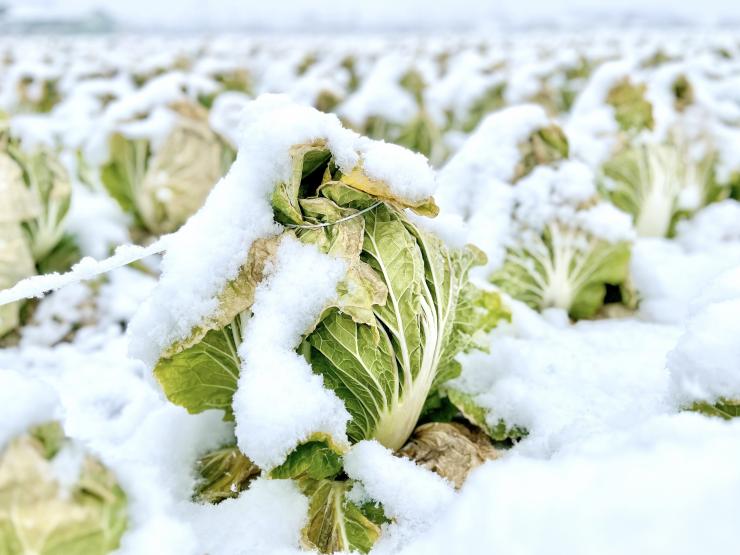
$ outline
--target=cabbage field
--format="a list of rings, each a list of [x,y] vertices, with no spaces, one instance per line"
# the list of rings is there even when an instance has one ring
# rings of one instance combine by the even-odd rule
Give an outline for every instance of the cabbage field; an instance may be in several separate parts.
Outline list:
[[[324,35],[112,35],[0,37],[0,555],[233,555],[310,553],[568,555],[733,553],[740,537],[740,34],[661,29],[567,32],[514,31],[488,35],[336,35]]]

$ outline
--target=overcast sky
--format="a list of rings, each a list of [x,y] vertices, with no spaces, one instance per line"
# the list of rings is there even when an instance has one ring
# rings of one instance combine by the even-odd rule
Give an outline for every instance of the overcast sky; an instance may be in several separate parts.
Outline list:
[[[509,0],[505,1],[465,0],[125,0],[0,0],[0,4],[5,4],[25,10],[38,10],[42,13],[74,12],[101,7],[121,21],[138,26],[203,28],[235,25],[311,27],[320,22],[358,27],[382,27],[384,23],[412,27],[420,24],[435,25],[473,26],[483,21],[492,22],[505,18],[510,21],[521,22],[585,13],[636,14],[668,21],[683,20],[700,23],[725,22],[729,19],[736,21],[740,20],[740,0]]]

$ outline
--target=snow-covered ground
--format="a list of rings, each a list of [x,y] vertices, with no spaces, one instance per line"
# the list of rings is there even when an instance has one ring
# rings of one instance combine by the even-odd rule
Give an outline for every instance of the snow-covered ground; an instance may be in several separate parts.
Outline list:
[[[509,553],[629,553],[645,549],[683,553],[732,545],[740,539],[735,512],[740,476],[735,462],[740,454],[740,421],[727,422],[692,413],[679,413],[676,392],[686,376],[711,391],[731,378],[738,394],[737,300],[695,306],[706,301],[694,296],[696,317],[667,324],[643,316],[566,325],[561,314],[541,316],[517,304],[512,325],[493,333],[490,355],[473,354],[464,358],[466,385],[480,392],[480,403],[508,422],[526,427],[531,433],[502,457],[475,470],[458,494],[418,469],[396,470],[382,453],[365,453],[357,471],[380,483],[373,494],[398,518],[376,548],[378,553],[484,553],[494,549]],[[80,304],[90,295],[85,285],[71,285],[43,299],[37,315],[50,319],[25,327],[20,347],[1,350],[4,438],[51,417],[61,418],[69,435],[80,440],[116,471],[131,500],[131,531],[124,536],[123,553],[273,553],[297,551],[307,503],[299,492],[283,483],[258,482],[238,498],[209,508],[187,502],[193,479],[190,469],[201,450],[218,446],[229,432],[217,413],[191,414],[167,402],[144,365],[127,357],[127,339],[121,326],[153,287],[155,280],[125,269],[114,271],[98,298],[97,323],[79,328],[73,341],[55,344],[62,333],[85,316]],[[715,291],[711,277],[695,286],[700,292]],[[675,273],[692,258],[687,255],[673,259]],[[725,276],[740,294],[736,272]]]

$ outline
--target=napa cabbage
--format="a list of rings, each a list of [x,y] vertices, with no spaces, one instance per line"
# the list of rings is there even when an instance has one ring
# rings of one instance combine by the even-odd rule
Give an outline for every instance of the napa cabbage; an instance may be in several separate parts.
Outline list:
[[[627,76],[615,83],[608,92],[605,101],[614,111],[614,118],[622,131],[635,133],[644,130],[652,130],[655,124],[652,105],[646,98],[646,85],[642,83],[635,83]]]
[[[33,428],[8,443],[0,454],[0,553],[32,553],[40,555],[53,555],[71,553],[90,555],[104,555],[117,549],[128,523],[127,499],[114,474],[99,461],[90,455],[82,455],[77,478],[70,484],[59,482],[54,460],[67,454],[67,458],[74,457],[79,447],[66,439],[59,423],[51,422]]]
[[[510,295],[537,310],[552,308],[562,309],[575,319],[591,317],[604,305],[609,285],[617,289],[627,281],[629,270],[631,227],[628,216],[608,203],[598,200],[592,173],[579,163],[571,162],[556,169],[541,167],[514,188],[509,219],[510,233],[506,240],[503,262],[491,276],[491,281]]]
[[[109,193],[125,211],[133,215],[137,227],[149,233],[160,234],[174,231],[199,209],[213,186],[229,167],[235,155],[232,147],[209,127],[206,111],[198,106],[184,102],[177,102],[170,106],[175,121],[164,139],[155,144],[152,138],[136,132],[131,132],[124,126],[111,134],[108,140],[109,156],[107,162],[100,168],[100,179]]]
[[[602,171],[602,192],[616,206],[632,216],[637,234],[648,237],[669,237],[674,234],[676,223],[681,219],[689,216],[709,203],[729,196],[729,188],[718,184],[715,175],[716,156],[710,151],[697,156],[683,143],[674,141],[661,144],[645,144],[632,146],[620,151],[603,164]]]
[[[255,292],[275,258],[280,243],[288,235],[346,263],[346,275],[337,285],[336,298],[294,348],[344,404],[350,416],[346,432],[351,443],[373,438],[393,451],[402,447],[414,431],[429,395],[462,371],[456,355],[472,349],[485,347],[485,335],[507,314],[496,292],[475,287],[468,279],[470,269],[485,262],[485,254],[471,245],[454,250],[409,217],[408,210],[422,216],[435,216],[438,210],[432,198],[411,199],[398,196],[387,183],[367,175],[361,159],[352,171],[342,171],[323,139],[291,147],[292,178],[274,185],[271,201],[275,221],[283,225],[283,233],[254,241],[238,274],[218,296],[218,310],[197,325],[188,337],[166,348],[153,370],[168,399],[194,413],[220,408],[226,420],[233,420],[232,398],[237,389],[242,362],[238,350],[248,332]],[[262,469],[273,479],[293,479],[309,498],[309,517],[304,532],[304,545],[328,553],[341,550],[369,551],[378,536],[385,518],[380,507],[357,503],[348,496],[353,484],[342,475],[342,445],[325,434],[315,434],[294,449],[280,466]],[[198,466],[202,470],[196,498],[216,502],[247,487],[254,474],[252,464],[231,445],[207,455]]]
[[[471,245],[459,250],[450,249],[437,237],[416,225],[403,211],[407,207],[420,214],[434,215],[437,209],[431,198],[412,203],[395,198],[386,184],[368,177],[360,167],[346,174],[339,171],[324,143],[294,146],[291,153],[295,164],[294,181],[277,185],[272,200],[276,220],[287,225],[286,232],[328,254],[347,260],[347,278],[339,285],[336,306],[325,311],[321,319],[297,348],[343,401],[353,416],[348,432],[352,441],[374,438],[392,449],[401,447],[414,428],[427,396],[434,387],[460,372],[455,355],[482,343],[483,334],[494,326],[502,314],[488,310],[496,293],[479,289],[467,281],[470,268],[483,262],[486,255]],[[194,412],[220,407],[230,419],[230,398],[236,388],[240,362],[237,352],[254,295],[280,240],[274,237],[255,241],[240,274],[221,294],[219,313],[203,322],[190,337],[167,348],[154,370],[170,399]]]
[[[73,237],[66,232],[66,220],[70,205],[72,189],[68,174],[53,152],[43,147],[28,149],[9,133],[7,125],[0,121],[0,288],[10,287],[20,280],[38,272],[65,271],[79,259],[79,250]],[[14,303],[0,307],[0,337],[18,326],[20,304]]]

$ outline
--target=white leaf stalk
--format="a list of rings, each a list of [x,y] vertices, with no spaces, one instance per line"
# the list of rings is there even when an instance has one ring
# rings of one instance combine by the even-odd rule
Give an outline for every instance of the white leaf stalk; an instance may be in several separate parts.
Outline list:
[[[639,236],[648,237],[666,237],[670,232],[674,217],[678,211],[694,212],[708,202],[711,184],[711,164],[692,160],[686,149],[667,145],[642,146],[635,154],[635,174],[632,178],[618,179],[613,182],[612,194],[620,196],[627,205],[633,207],[636,231]]]
[[[451,284],[447,289],[447,298],[442,298],[443,292],[436,288],[432,291],[427,280],[423,280],[420,301],[420,317],[424,343],[421,365],[416,376],[412,373],[409,347],[405,342],[401,341],[403,368],[403,385],[396,379],[393,397],[380,416],[376,429],[375,438],[382,444],[394,450],[401,448],[408,439],[417,423],[438,371],[447,330],[451,324],[450,318],[454,317],[454,298],[458,291],[457,284]],[[444,283],[444,276],[438,275],[439,269],[436,265],[430,264],[433,282],[439,284]],[[399,327],[403,325],[402,316],[397,312],[398,323]],[[448,257],[445,262],[450,266],[450,261]]]
[[[534,237],[532,241],[527,241],[527,245],[511,252],[508,260],[529,275],[531,282],[512,276],[519,286],[535,297],[540,297],[542,307],[552,307],[569,310],[578,292],[586,283],[589,277],[588,256],[596,247],[598,240],[576,229],[557,222],[550,222],[545,229],[550,241],[549,245],[540,237]]]

